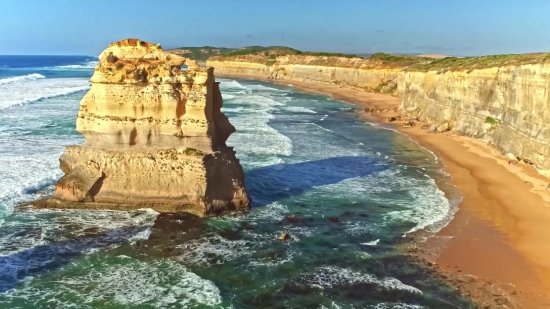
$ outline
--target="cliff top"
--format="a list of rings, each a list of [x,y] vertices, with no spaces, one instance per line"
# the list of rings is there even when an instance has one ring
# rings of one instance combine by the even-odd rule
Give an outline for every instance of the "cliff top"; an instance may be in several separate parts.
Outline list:
[[[494,67],[511,66],[529,64],[536,64],[550,62],[550,53],[533,53],[531,54],[512,54],[492,55],[476,57],[447,57],[429,62],[412,65],[405,70],[410,71],[437,71],[442,72],[449,71],[470,70]]]
[[[403,68],[415,64],[426,63],[434,60],[422,57],[403,55],[394,55],[383,53],[377,53],[368,57],[363,58],[352,54],[317,52],[305,52],[286,47],[277,47],[261,48],[253,48],[237,50],[215,56],[210,57],[209,60],[251,62],[264,64],[269,66],[277,64],[297,64],[312,65],[335,66],[355,68]]]
[[[248,46],[240,48],[230,48],[220,47],[204,46],[202,47],[181,47],[167,50],[168,52],[195,60],[204,61],[213,56],[226,55],[232,56],[250,54],[256,53],[261,51],[278,50],[282,51],[287,50],[295,50],[289,47],[279,46],[270,46],[266,47],[260,46]]]
[[[136,39],[127,39],[112,43],[100,54],[99,58],[100,62],[96,68],[94,74],[91,79],[92,82],[101,83],[134,83],[157,82],[186,82],[187,79],[199,72],[204,72],[208,74],[207,69],[201,69],[199,65],[193,60],[164,51],[160,45],[146,42]],[[184,72],[181,68],[182,65],[187,65],[189,70]]]
[[[440,55],[420,55],[416,56],[395,54],[377,53],[367,57],[361,57],[350,54],[315,52],[304,52],[290,48],[276,47],[265,48],[261,47],[256,49],[252,48],[236,50],[210,57],[209,60],[218,61],[232,61],[258,63],[270,66],[281,64],[295,64],[329,66],[347,67],[351,68],[376,69],[402,69],[408,71],[433,71],[442,72],[481,69],[495,67],[545,63],[550,62],[550,53],[512,54],[493,55],[474,57],[456,57]]]

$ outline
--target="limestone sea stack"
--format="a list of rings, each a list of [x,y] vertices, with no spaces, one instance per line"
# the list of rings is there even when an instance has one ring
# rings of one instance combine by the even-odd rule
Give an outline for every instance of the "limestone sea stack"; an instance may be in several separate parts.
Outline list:
[[[55,192],[53,198],[33,203],[37,207],[95,209],[126,209],[151,208],[159,212],[187,212],[202,216],[209,216],[232,210],[249,209],[250,200],[244,187],[244,173],[232,147],[226,146],[226,140],[236,130],[221,111],[222,101],[219,85],[215,80],[212,67],[202,68],[194,61],[164,51],[160,46],[135,39],[126,39],[109,45],[99,56],[99,62],[91,79],[91,88],[81,101],[76,123],[76,130],[84,135],[85,143],[79,146],[69,146],[60,158],[60,167],[65,175],[55,184]],[[182,70],[181,65],[187,65],[188,70]]]

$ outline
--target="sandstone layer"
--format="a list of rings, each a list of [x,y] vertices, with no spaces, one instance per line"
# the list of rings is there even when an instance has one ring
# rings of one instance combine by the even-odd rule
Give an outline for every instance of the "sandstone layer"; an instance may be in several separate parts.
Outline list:
[[[128,39],[111,44],[100,56],[100,61],[91,79],[92,87],[81,101],[75,129],[84,135],[86,141],[80,146],[69,146],[60,159],[60,168],[65,174],[56,185],[53,198],[35,203],[36,207],[123,209],[152,208],[160,212],[189,212],[203,217],[231,210],[249,209],[250,200],[244,188],[244,176],[242,168],[232,148],[227,146],[225,142],[235,129],[221,111],[222,101],[219,84],[215,81],[212,68],[201,68],[194,61],[166,52],[157,44],[148,43],[135,39]],[[182,70],[181,65],[186,65],[189,70]]]

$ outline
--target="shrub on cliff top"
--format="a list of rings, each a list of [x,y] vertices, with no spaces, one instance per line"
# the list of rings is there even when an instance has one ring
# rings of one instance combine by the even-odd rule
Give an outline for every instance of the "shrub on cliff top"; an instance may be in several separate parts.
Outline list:
[[[535,54],[516,54],[492,55],[477,57],[448,57],[441,59],[435,60],[429,63],[425,63],[411,66],[406,70],[411,71],[436,71],[440,72],[460,70],[470,70],[512,65],[532,64],[550,62],[550,53],[539,53]]]
[[[495,126],[499,124],[500,122],[497,120],[491,117],[486,117],[485,123],[492,125],[490,126]]]

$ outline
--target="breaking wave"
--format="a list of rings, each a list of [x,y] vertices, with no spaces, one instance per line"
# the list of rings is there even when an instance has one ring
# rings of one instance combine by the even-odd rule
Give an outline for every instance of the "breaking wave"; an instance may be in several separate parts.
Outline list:
[[[72,94],[90,89],[88,79],[82,78],[55,78],[51,79],[47,78],[39,78],[35,76],[31,78],[9,83],[0,84],[0,110],[37,102],[42,100],[67,95]]]
[[[5,85],[14,83],[40,79],[46,78],[46,77],[40,74],[36,73],[32,73],[24,76],[20,76],[5,78],[0,79],[0,85]]]
[[[90,61],[89,63],[83,64],[77,64],[69,65],[57,66],[54,68],[61,69],[70,69],[74,70],[83,69],[94,69],[99,63],[99,61]]]

